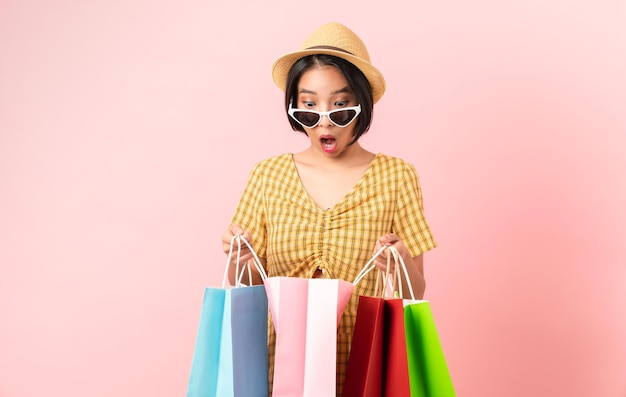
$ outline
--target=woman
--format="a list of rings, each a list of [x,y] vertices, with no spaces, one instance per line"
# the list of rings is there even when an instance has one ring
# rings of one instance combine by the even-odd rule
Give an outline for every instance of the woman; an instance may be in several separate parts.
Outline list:
[[[384,93],[385,83],[382,74],[371,64],[367,48],[355,33],[339,23],[329,23],[320,27],[307,38],[300,50],[280,57],[274,64],[272,72],[275,83],[285,92],[285,109],[292,128],[308,137],[311,145],[302,152],[282,154],[259,162],[253,169],[229,227],[223,234],[224,251],[228,253],[231,237],[242,234],[252,245],[270,276],[339,278],[352,282],[365,263],[384,245],[396,247],[407,266],[410,283],[417,298],[422,299],[425,287],[423,272],[423,253],[437,246],[423,214],[422,197],[417,175],[412,165],[400,159],[367,151],[358,140],[370,127],[374,105]],[[359,295],[374,295],[376,274],[372,273],[358,284],[339,325],[337,340],[337,395],[341,394]],[[275,336],[270,327],[270,381],[273,365],[272,359]],[[376,261],[382,269],[387,265],[384,253]],[[247,260],[253,255],[244,248],[240,259]],[[262,283],[260,275],[253,273],[254,283]],[[229,278],[234,280],[234,265]]]

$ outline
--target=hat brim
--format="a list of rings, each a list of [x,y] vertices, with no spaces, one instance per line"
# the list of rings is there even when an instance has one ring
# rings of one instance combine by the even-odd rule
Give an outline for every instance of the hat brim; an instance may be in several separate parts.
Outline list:
[[[344,52],[330,49],[321,49],[311,49],[301,50],[281,56],[274,63],[272,67],[272,74],[274,82],[282,91],[286,91],[287,76],[292,66],[300,59],[309,55],[322,54],[332,55],[346,60],[350,62],[363,72],[369,83],[372,89],[373,101],[375,104],[383,95],[386,87],[384,78],[381,72],[368,62],[360,58]]]

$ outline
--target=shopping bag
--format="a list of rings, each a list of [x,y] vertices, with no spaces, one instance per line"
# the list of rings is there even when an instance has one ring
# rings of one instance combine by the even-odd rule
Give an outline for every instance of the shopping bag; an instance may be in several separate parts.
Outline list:
[[[429,301],[412,301],[406,300],[404,310],[406,333],[406,339],[411,389],[411,397],[455,397],[455,392],[438,334],[435,325]]]
[[[354,280],[355,285],[368,273],[376,268],[374,261],[385,249],[389,249],[388,262],[392,257],[395,262],[395,271],[392,275],[387,272],[379,272],[383,281],[382,294],[374,297],[359,296],[359,304],[347,370],[343,396],[348,397],[390,396],[433,397],[455,397],[454,389],[441,346],[428,301],[416,300],[410,284],[407,285],[411,299],[403,299],[400,271],[408,281],[408,272],[402,259],[396,249],[382,247],[364,267]],[[395,298],[392,291],[396,291],[396,283],[398,283],[399,298]],[[376,363],[377,359],[383,362],[382,368]],[[381,331],[380,323],[384,324]]]
[[[236,236],[231,241],[231,247],[221,288],[205,287],[203,301],[187,390],[187,397],[266,397],[268,393],[268,361],[267,338],[268,310],[266,293],[263,285],[245,286],[240,279],[244,272],[239,270],[239,255],[241,244],[245,242],[242,237]],[[226,279],[235,241],[238,248],[236,266],[236,282],[234,287],[226,287]],[[254,264],[260,273],[265,273],[256,254]]]
[[[350,352],[343,388],[343,397],[381,397],[383,393],[383,363],[384,359],[383,352],[384,333],[385,329],[384,319],[385,303],[383,299],[377,297],[359,296],[358,301],[357,311]]]
[[[385,311],[387,330],[386,335],[386,351],[385,360],[386,366],[385,371],[384,396],[403,397],[411,397],[409,377],[410,375],[408,365],[405,323],[404,307],[402,299],[385,299]]]
[[[365,296],[359,296],[356,318],[343,392],[344,397],[379,397],[383,396],[410,397],[410,390],[404,320],[404,307],[402,299],[393,297],[393,292],[399,279],[397,275],[390,279],[388,272],[378,272],[382,276],[383,284],[381,289],[373,297]],[[374,260],[385,249],[381,249],[366,265],[361,272],[355,279],[354,284],[358,284],[366,274],[375,269]]]
[[[316,278],[312,279],[289,277],[269,277],[264,280],[270,312],[276,333],[276,343],[272,397],[323,397],[336,395],[336,355],[337,327],[354,287],[352,283],[342,280]]]
[[[359,296],[357,314],[343,392],[343,396],[350,397],[378,397],[385,396],[410,397],[410,391],[404,321],[404,307],[401,299],[388,299],[376,297]]]

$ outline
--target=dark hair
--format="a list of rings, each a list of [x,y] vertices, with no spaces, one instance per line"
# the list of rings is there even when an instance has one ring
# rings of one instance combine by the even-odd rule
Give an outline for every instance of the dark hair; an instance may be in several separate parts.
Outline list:
[[[356,142],[362,135],[368,131],[372,120],[373,112],[373,96],[371,86],[363,73],[354,65],[348,61],[335,56],[323,54],[316,54],[302,58],[295,62],[288,73],[285,94],[285,112],[289,109],[290,102],[295,105],[298,92],[298,85],[302,75],[308,70],[315,66],[332,66],[339,70],[347,80],[348,85],[354,93],[358,102],[361,106],[361,112],[357,118],[352,140],[350,144]],[[293,130],[301,132],[308,135],[301,125],[287,115],[290,124]]]

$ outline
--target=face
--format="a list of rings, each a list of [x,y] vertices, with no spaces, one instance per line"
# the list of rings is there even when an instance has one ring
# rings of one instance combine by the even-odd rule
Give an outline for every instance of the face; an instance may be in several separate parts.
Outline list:
[[[298,86],[297,103],[293,106],[302,109],[309,109],[323,112],[338,109],[357,106],[356,98],[342,73],[334,67],[330,66],[313,67],[302,74]],[[353,146],[348,146],[353,137],[356,121],[355,119],[347,127],[339,127],[332,123],[327,116],[323,116],[318,124],[312,128],[303,127],[311,140],[311,148],[316,152],[329,157],[339,157],[348,153]]]

